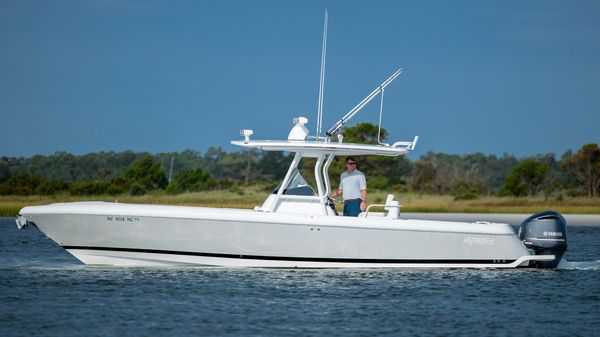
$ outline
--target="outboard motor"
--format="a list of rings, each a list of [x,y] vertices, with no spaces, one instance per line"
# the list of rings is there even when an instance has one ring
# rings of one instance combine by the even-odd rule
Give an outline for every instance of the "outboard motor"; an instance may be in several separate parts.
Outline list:
[[[532,215],[524,220],[520,226],[519,233],[519,238],[533,255],[555,255],[556,259],[552,261],[530,261],[531,266],[539,268],[556,268],[562,259],[564,254],[567,249],[567,230],[566,221],[560,213],[553,211],[546,211]]]

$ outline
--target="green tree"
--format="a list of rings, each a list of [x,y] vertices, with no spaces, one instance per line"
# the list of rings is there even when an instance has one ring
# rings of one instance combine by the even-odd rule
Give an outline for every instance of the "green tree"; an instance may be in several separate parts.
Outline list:
[[[421,192],[427,192],[432,193],[435,189],[435,183],[437,174],[436,169],[432,163],[420,160],[415,163],[412,172],[412,184],[413,190]]]
[[[501,158],[494,155],[484,155],[480,153],[476,153],[460,155],[440,153],[429,151],[419,159],[429,162],[436,168],[436,191],[439,193],[455,193],[464,187],[464,182],[468,183],[468,189],[479,194],[488,194],[500,191],[503,187],[505,178],[516,165],[519,161],[513,156],[503,155]]]
[[[276,151],[265,151],[260,159],[256,164],[256,168],[261,174],[262,178],[270,181],[276,179],[280,179],[284,177],[291,162],[293,157],[293,154],[286,155],[282,152]]]
[[[38,176],[31,175],[28,173],[23,172],[12,176],[0,184],[0,195],[32,195],[36,190],[38,186],[42,183],[43,179]]]
[[[563,162],[563,166],[568,173],[576,179],[587,193],[588,197],[594,197],[600,193],[600,149],[597,144],[591,143],[582,146],[582,148],[573,156]]]
[[[111,190],[111,186],[112,186],[110,182],[97,182],[90,180],[85,180],[85,181],[73,183],[69,186],[69,194],[78,196],[93,195],[118,194],[123,190]]]
[[[532,159],[525,159],[518,163],[509,175],[506,177],[505,182],[504,190],[509,193],[515,196],[530,196],[535,195],[546,181],[549,170],[548,166]]]
[[[216,187],[217,183],[210,175],[201,169],[191,169],[178,171],[175,175],[174,180],[168,185],[167,191],[171,193],[179,193],[187,191],[191,192],[200,191],[211,189]]]
[[[357,156],[358,164],[358,169],[366,175],[368,188],[381,189],[389,189],[391,188],[405,190],[407,178],[410,174],[412,164],[405,156],[392,157],[370,156]],[[348,127],[343,130],[344,142],[352,143],[377,144],[379,128],[378,126],[370,123],[360,123],[354,126]],[[330,168],[330,172],[335,174],[331,176],[331,184],[334,189],[339,185],[339,174],[345,170],[345,157],[336,157]],[[312,174],[313,165],[309,165],[314,162],[306,160],[306,166],[303,166],[303,173],[305,177],[310,180],[308,174]],[[387,138],[389,133],[383,128],[381,128],[380,142],[384,142]]]
[[[4,157],[0,157],[0,183],[4,181],[10,177],[10,168],[8,160],[8,158]]]
[[[142,158],[135,162],[128,168],[125,171],[121,179],[115,181],[115,183],[124,185],[125,189],[137,195],[153,190],[162,189],[166,187],[168,183],[165,173],[158,162],[155,162],[152,156],[146,153]]]
[[[377,137],[379,126],[371,123],[365,122],[358,124],[354,126],[345,128],[342,133],[344,137],[344,142],[353,143],[358,143],[377,144]],[[382,142],[387,138],[388,132],[383,128],[381,128],[381,134],[380,139]]]
[[[53,179],[51,180],[43,180],[37,187],[34,193],[41,195],[51,195],[59,193],[68,190],[69,186],[64,180],[60,179]]]
[[[478,183],[477,181],[461,179],[458,179],[453,181],[452,191],[451,191],[455,198],[455,200],[471,200],[477,198],[478,190]]]

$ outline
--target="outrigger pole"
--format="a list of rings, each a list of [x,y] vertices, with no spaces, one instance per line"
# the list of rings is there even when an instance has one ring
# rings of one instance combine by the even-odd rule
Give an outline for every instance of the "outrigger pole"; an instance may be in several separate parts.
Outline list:
[[[393,81],[403,72],[403,68],[400,68],[373,91],[344,116],[331,127],[325,134],[330,137],[337,133],[342,126],[346,123],[357,113],[380,93]]]

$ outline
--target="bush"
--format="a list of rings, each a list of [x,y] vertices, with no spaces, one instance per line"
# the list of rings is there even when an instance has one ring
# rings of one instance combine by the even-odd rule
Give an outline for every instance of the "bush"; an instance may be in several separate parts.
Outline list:
[[[60,179],[56,179],[52,180],[46,180],[42,181],[40,185],[36,188],[35,193],[42,195],[51,195],[68,190],[69,186],[64,180]]]
[[[376,176],[371,178],[370,178],[368,182],[368,187],[370,188],[382,190],[388,189],[390,184],[390,180],[386,177],[382,176]]]
[[[470,192],[465,192],[464,194],[456,195],[455,196],[454,200],[458,201],[459,200],[473,200],[478,198],[478,194],[472,191],[468,191]]]
[[[89,180],[78,183],[74,183],[69,186],[69,190],[70,194],[76,196],[93,195],[116,194],[117,189],[109,182],[96,182]]]
[[[278,187],[279,183],[277,182],[263,182],[258,185],[260,187],[261,191],[267,192],[271,192],[275,190]]]
[[[208,174],[199,168],[194,170],[184,170],[177,172],[173,181],[169,185],[166,192],[173,193],[179,193],[188,191],[190,192],[194,192],[212,189],[216,187],[218,183]]]
[[[235,193],[239,195],[244,195],[245,193],[243,189],[239,186],[238,185],[234,185],[229,188],[229,190],[230,192]]]
[[[133,183],[131,186],[129,191],[130,195],[134,196],[138,196],[143,195],[146,193],[146,190],[144,186],[138,183]]]
[[[232,187],[235,183],[233,180],[227,179],[220,179],[222,180],[218,180],[217,183],[216,188],[219,189],[223,190],[224,189],[228,189]]]
[[[587,196],[587,194],[584,190],[576,188],[569,188],[571,189],[567,189],[566,192],[567,196],[572,197],[582,197]]]
[[[43,180],[42,178],[25,173],[19,173],[12,176],[5,181],[0,184],[0,195],[32,195],[36,190]]]
[[[397,192],[400,193],[408,192],[409,190],[409,186],[408,186],[406,181],[402,180],[399,180],[401,181],[397,183],[392,186],[392,189]]]
[[[125,192],[123,188],[119,186],[112,183],[110,183],[106,190],[106,194],[111,195],[117,195],[121,194]]]
[[[477,188],[475,188],[476,182],[462,179],[457,179],[459,180],[454,181],[452,188],[452,192],[454,196],[454,200],[473,200],[478,198]]]

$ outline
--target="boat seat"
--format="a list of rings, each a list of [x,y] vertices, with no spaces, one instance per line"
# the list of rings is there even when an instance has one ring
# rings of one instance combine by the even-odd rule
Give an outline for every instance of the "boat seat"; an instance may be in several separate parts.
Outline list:
[[[393,194],[388,194],[385,204],[372,204],[367,207],[366,211],[359,214],[359,217],[365,218],[368,217],[384,217],[392,219],[399,219],[399,210],[401,206],[399,201],[395,200]],[[371,207],[384,207],[384,210],[387,211],[387,214],[382,212],[370,212]]]

